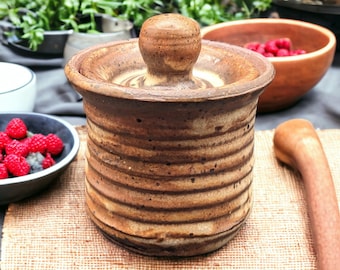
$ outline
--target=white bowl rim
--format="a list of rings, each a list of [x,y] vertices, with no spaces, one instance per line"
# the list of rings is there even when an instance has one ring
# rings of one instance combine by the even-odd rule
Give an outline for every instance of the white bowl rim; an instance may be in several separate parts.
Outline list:
[[[201,32],[201,36],[205,35],[209,31],[215,30],[225,25],[241,25],[245,24],[249,22],[258,22],[266,24],[280,23],[294,25],[303,26],[307,28],[312,28],[324,33],[328,36],[329,40],[326,46],[318,50],[311,52],[307,52],[307,53],[294,56],[284,57],[265,57],[273,63],[278,62],[289,62],[293,60],[302,60],[324,54],[326,52],[330,50],[334,47],[335,49],[336,41],[336,37],[332,31],[324,27],[317,24],[312,23],[294,19],[276,18],[252,18],[250,19],[246,19],[224,22],[202,28]]]
[[[21,112],[11,112],[7,113],[0,113],[0,114],[14,114],[23,115],[23,114],[27,115],[38,116],[51,119],[56,121],[62,124],[67,127],[71,134],[74,140],[74,143],[69,153],[61,160],[57,163],[50,167],[41,171],[30,174],[23,176],[14,177],[0,180],[0,187],[6,185],[15,184],[32,181],[39,179],[53,172],[59,171],[63,167],[71,162],[77,154],[80,146],[80,140],[77,132],[74,126],[64,120],[54,116],[40,113],[30,112],[25,113]]]
[[[30,84],[36,80],[36,76],[34,72],[29,68],[25,66],[13,63],[6,62],[0,61],[0,65],[7,65],[16,66],[16,67],[24,69],[30,73],[31,75],[30,79],[24,84],[18,87],[4,91],[2,91],[0,92],[0,96],[4,94],[6,94],[20,90],[26,86]]]

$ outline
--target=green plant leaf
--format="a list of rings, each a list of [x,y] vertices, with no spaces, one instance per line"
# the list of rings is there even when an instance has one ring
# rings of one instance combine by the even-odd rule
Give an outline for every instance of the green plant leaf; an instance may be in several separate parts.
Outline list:
[[[19,27],[23,33],[21,37],[29,40],[30,48],[37,48],[43,38],[42,31],[47,30],[62,30],[73,29],[74,31],[89,32],[96,31],[96,27],[95,14],[102,13],[132,21],[136,29],[137,34],[144,21],[152,16],[163,13],[172,12],[178,12],[185,16],[193,18],[202,26],[209,25],[225,21],[255,17],[261,12],[267,10],[270,6],[272,0],[172,0],[166,1],[154,0],[77,0],[0,0],[0,19],[7,18],[17,27]],[[89,15],[91,20],[84,22],[80,19],[80,15]]]

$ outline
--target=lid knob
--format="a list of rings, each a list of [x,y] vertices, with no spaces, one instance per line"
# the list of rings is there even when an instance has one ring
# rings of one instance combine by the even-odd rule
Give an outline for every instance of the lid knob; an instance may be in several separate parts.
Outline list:
[[[193,67],[196,62],[201,50],[201,43],[200,26],[196,21],[179,14],[172,14],[171,13],[154,16],[145,21],[142,26],[139,37],[139,45],[140,51],[147,68],[147,73],[145,74],[144,83],[145,86],[156,86],[154,85],[167,86],[182,83],[189,84],[187,87],[195,83],[192,77],[192,73]]]

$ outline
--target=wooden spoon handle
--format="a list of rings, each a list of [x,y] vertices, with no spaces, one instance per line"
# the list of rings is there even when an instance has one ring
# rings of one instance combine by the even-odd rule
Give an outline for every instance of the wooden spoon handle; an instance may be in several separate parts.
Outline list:
[[[308,121],[300,119],[292,119],[281,124],[276,128],[274,136],[274,151],[276,156],[279,160],[296,169],[301,173],[304,182],[307,202],[312,234],[314,241],[314,246],[317,257],[318,270],[328,270],[339,269],[340,265],[340,217],[339,208],[334,185],[328,162],[319,138],[312,124]]]

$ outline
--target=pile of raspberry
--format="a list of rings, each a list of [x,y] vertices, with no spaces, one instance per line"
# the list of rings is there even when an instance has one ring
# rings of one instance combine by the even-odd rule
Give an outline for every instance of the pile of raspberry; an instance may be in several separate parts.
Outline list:
[[[302,49],[295,49],[294,51],[291,40],[288,38],[280,38],[278,39],[271,40],[264,42],[266,43],[255,42],[251,42],[244,45],[244,47],[261,54],[266,57],[277,57],[292,56],[304,54],[306,53],[306,51]]]
[[[57,135],[52,133],[45,135],[39,133],[35,134],[31,133],[24,122],[21,118],[12,118],[7,124],[4,131],[0,131],[0,179],[5,179],[11,177],[23,176],[32,173],[37,172],[50,167],[56,163],[55,158],[57,156],[63,151],[64,145],[62,140]]]

